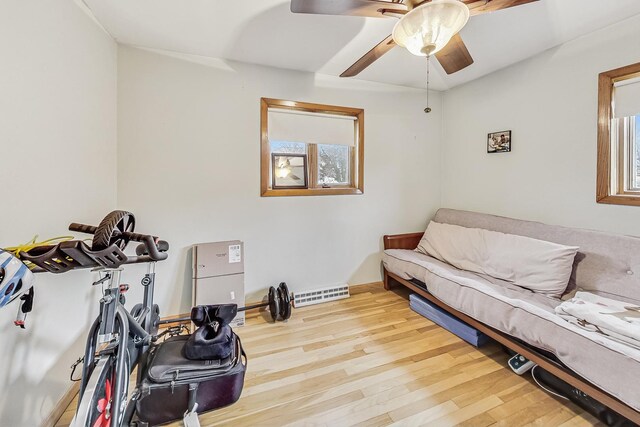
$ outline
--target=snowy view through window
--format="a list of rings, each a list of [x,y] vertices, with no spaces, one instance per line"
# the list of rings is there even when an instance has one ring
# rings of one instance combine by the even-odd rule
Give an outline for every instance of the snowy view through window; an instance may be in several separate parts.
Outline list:
[[[350,163],[349,159],[350,153],[350,147],[345,145],[339,145],[317,144],[318,161],[317,168],[318,184],[327,186],[336,185],[350,185]],[[270,141],[271,152],[281,154],[308,154],[307,144],[297,142],[275,141]]]
[[[318,147],[318,183],[326,185],[336,184],[345,185],[349,184],[349,155],[350,147],[345,145],[324,145],[320,144]]]
[[[303,143],[294,142],[276,141],[270,141],[271,148],[271,152],[281,154],[307,154],[307,144]]]

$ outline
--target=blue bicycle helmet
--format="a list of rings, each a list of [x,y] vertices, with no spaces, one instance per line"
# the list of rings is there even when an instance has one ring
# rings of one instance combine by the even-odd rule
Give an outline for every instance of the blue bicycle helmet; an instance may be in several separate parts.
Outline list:
[[[23,292],[31,288],[34,280],[33,274],[25,264],[12,254],[0,249],[0,308],[8,304],[18,297]]]

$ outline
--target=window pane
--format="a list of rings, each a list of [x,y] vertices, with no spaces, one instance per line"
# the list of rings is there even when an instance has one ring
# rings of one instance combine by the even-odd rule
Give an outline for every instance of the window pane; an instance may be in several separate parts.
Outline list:
[[[345,145],[328,145],[320,144],[317,146],[318,152],[318,184],[330,185],[334,184],[343,185],[350,185],[350,159],[350,147]]]
[[[632,130],[631,137],[632,135],[631,142],[633,144],[632,153],[634,153],[635,166],[634,171],[630,172],[634,174],[633,180],[635,188],[640,188],[640,114],[635,117],[635,126]]]
[[[307,154],[307,144],[303,143],[296,142],[278,141],[270,141],[271,153],[296,154]]]

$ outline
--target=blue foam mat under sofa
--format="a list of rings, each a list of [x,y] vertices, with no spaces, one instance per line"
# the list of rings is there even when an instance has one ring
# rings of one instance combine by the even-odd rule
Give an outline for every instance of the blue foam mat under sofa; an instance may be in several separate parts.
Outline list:
[[[436,306],[427,300],[416,294],[410,294],[410,308],[414,311],[446,329],[472,345],[479,347],[485,344],[489,341],[489,337],[471,326]]]

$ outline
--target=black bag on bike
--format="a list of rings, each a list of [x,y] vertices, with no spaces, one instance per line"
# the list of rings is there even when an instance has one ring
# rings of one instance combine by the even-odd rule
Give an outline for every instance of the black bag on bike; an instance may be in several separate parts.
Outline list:
[[[216,304],[214,305],[201,305],[193,307],[190,314],[192,322],[199,327],[213,322],[217,322],[223,325],[228,325],[238,313],[238,309],[236,304]]]
[[[153,348],[149,360],[140,389],[140,396],[136,404],[137,419],[152,426],[182,419],[187,411],[192,411],[197,402],[196,412],[201,413],[221,408],[237,401],[242,391],[247,363],[247,359],[239,338],[232,331],[233,346],[230,356],[220,360],[190,360],[185,357],[184,348],[189,336],[181,336],[173,337]]]
[[[191,315],[191,319],[198,328],[190,337],[185,345],[184,352],[186,358],[194,360],[202,360],[223,359],[229,356],[233,350],[234,343],[233,338],[234,334],[229,324],[237,314],[237,304],[222,304],[220,305],[203,305],[192,308]]]

